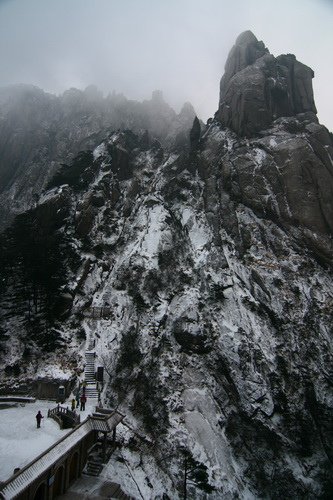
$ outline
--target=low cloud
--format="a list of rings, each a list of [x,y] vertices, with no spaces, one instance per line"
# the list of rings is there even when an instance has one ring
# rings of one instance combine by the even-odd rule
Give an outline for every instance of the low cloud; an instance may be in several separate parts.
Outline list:
[[[157,2],[153,0],[56,0],[28,0],[0,1],[0,55],[2,63],[0,86],[15,83],[31,83],[51,92],[60,93],[70,87],[84,88],[93,82],[105,93],[114,90],[122,92],[129,98],[142,100],[149,97],[155,88],[162,89],[167,101],[177,109],[186,101],[190,100],[203,120],[213,115],[217,108],[220,79],[229,50],[240,32],[251,28],[258,39],[262,39],[272,54],[294,53],[299,60],[315,70],[314,90],[320,120],[333,130],[333,107],[330,84],[333,78],[331,60],[333,13],[332,3],[325,0],[296,0],[292,2],[285,0],[236,0],[232,2],[220,0],[172,0]]]

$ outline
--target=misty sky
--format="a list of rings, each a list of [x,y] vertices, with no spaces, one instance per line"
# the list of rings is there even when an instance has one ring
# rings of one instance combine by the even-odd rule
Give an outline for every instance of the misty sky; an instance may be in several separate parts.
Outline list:
[[[183,102],[190,101],[204,121],[217,110],[220,79],[228,53],[239,33],[248,29],[252,30],[259,40],[263,40],[272,54],[294,53],[298,59],[315,70],[314,91],[320,121],[333,131],[333,101],[332,97],[333,67],[332,63],[333,41],[333,0],[102,0],[0,0],[0,86],[15,83],[31,83],[53,93],[61,93],[72,86],[83,89],[90,84],[95,84],[105,93],[112,91],[122,92],[129,98],[141,100],[150,98],[153,89],[163,89],[165,99],[178,111]]]

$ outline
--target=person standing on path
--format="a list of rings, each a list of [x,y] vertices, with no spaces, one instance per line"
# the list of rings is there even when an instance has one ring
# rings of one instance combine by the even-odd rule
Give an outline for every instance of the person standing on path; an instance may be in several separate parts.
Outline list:
[[[76,398],[76,408],[78,408],[80,403],[80,391],[81,390],[77,389]]]
[[[80,401],[81,402],[80,411],[85,411],[85,404],[87,400],[85,393],[84,392],[81,396]]]
[[[40,428],[41,420],[43,418],[44,418],[42,415],[40,410],[39,410],[36,416],[37,426],[37,428]]]

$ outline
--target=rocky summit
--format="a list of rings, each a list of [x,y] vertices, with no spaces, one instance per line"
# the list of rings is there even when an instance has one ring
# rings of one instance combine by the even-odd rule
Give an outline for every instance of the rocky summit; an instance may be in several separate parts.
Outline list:
[[[292,116],[307,113],[307,120],[315,121],[316,108],[314,103],[312,86],[313,70],[296,60],[296,56],[289,54],[275,57],[269,53],[262,41],[258,41],[251,31],[247,31],[239,36],[229,55],[225,68],[225,73],[221,79],[219,109],[217,115],[222,124],[229,127],[241,136],[251,136],[263,129],[267,129],[278,117]]]
[[[56,143],[72,155],[50,172],[43,156],[40,185],[30,209],[17,216],[1,235],[1,391],[31,391],[37,381],[56,371],[69,379],[83,371],[85,349],[93,339],[98,363],[108,375],[102,394],[103,404],[121,409],[134,432],[122,445],[136,460],[147,489],[146,498],[183,498],[185,466],[188,498],[309,498],[331,498],[333,493],[333,372],[332,365],[333,247],[333,141],[328,129],[318,123],[312,89],[313,71],[290,54],[274,57],[250,31],[240,35],[231,51],[221,80],[219,110],[204,126],[187,104],[179,116],[170,110],[157,92],[144,108],[146,119],[142,121],[138,104],[134,130],[130,130],[131,115],[115,130],[97,129],[94,137],[89,133],[89,147],[77,153],[68,137]],[[88,143],[80,124],[75,125],[75,148]],[[11,190],[21,182],[18,156],[15,149],[16,180],[11,180]],[[52,147],[51,135],[61,137],[58,124],[44,130]],[[11,177],[11,152],[7,151],[6,169]],[[104,117],[105,123],[112,123],[114,107]],[[16,143],[12,134],[10,148]]]

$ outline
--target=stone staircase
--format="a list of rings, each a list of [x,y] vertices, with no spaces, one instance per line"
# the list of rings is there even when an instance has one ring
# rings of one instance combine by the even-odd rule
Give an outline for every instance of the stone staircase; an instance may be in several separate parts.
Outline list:
[[[103,468],[103,464],[100,461],[96,460],[88,459],[84,472],[84,474],[95,477],[99,476]]]
[[[85,361],[86,359],[85,368],[85,378],[86,386],[85,391],[87,398],[92,399],[98,399],[98,392],[96,387],[95,372],[95,352],[88,350],[85,354]]]

